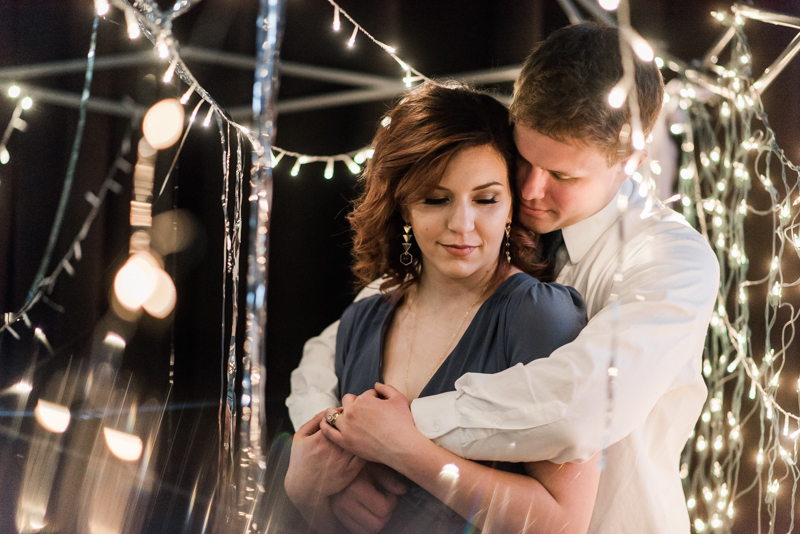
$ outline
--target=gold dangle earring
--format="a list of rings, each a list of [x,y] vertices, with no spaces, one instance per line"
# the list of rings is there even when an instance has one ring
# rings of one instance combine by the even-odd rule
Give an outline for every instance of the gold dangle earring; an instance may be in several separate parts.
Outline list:
[[[511,263],[510,244],[509,240],[510,236],[511,224],[512,223],[508,222],[505,228],[505,249],[506,263],[509,264]]]
[[[412,244],[410,241],[411,235],[411,225],[404,225],[404,231],[403,238],[404,242],[402,244],[404,251],[400,256],[400,262],[405,266],[410,265],[413,261],[413,255],[409,251]]]

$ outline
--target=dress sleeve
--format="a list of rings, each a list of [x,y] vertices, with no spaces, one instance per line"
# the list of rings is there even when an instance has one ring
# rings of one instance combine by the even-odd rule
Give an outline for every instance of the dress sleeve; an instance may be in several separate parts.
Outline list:
[[[508,368],[518,364],[526,364],[540,358],[547,357],[555,350],[564,345],[573,341],[587,322],[586,309],[583,300],[575,289],[553,283],[537,283],[515,298],[513,302],[506,310],[506,331],[504,335],[505,351]]]
[[[719,279],[719,266],[710,248],[699,235],[694,238],[658,234],[652,238],[634,261],[624,263],[623,278],[611,287],[619,302],[617,325],[616,377],[612,424],[606,429],[605,418],[608,372],[614,327],[611,298],[574,340],[555,351],[549,356],[493,374],[466,373],[456,383],[456,391],[414,400],[411,407],[415,423],[422,433],[443,447],[463,457],[477,460],[520,461],[552,460],[557,462],[584,461],[609,444],[616,443],[642,424],[662,397],[694,382],[700,374],[700,364],[708,323],[716,298]]]
[[[340,406],[339,384],[335,369],[335,360],[337,337],[340,321],[337,321],[330,325],[318,336],[311,338],[305,343],[301,360],[298,366],[291,374],[291,392],[286,402],[292,424],[296,430],[318,413],[327,408]],[[378,293],[377,286],[374,282],[358,294],[355,300],[357,301]]]

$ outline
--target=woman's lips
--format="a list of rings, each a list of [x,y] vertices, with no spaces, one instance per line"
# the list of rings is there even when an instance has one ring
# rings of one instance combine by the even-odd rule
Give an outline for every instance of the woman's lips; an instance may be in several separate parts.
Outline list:
[[[468,255],[477,248],[477,246],[465,245],[450,245],[442,244],[443,248],[451,254],[455,256],[466,256]]]

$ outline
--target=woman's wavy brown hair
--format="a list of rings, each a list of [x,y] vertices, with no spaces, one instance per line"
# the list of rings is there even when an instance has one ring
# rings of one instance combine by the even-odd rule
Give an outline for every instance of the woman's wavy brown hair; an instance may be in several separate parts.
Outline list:
[[[353,271],[357,279],[356,288],[360,289],[382,276],[381,292],[385,293],[398,286],[405,286],[417,280],[422,266],[421,252],[414,242],[410,250],[415,260],[407,266],[400,262],[404,221],[402,213],[404,207],[431,194],[440,181],[451,158],[465,148],[490,145],[506,164],[513,203],[513,213],[517,214],[518,200],[514,185],[516,152],[507,108],[493,97],[461,84],[450,82],[445,84],[426,82],[412,90],[387,114],[388,124],[378,130],[372,145],[374,152],[366,167],[360,180],[363,189],[348,217],[354,236],[352,253],[354,258]],[[510,241],[512,264],[535,277],[543,272],[543,265],[537,262],[537,237],[513,219]],[[498,252],[498,267],[495,275],[498,279],[508,270],[503,246]]]

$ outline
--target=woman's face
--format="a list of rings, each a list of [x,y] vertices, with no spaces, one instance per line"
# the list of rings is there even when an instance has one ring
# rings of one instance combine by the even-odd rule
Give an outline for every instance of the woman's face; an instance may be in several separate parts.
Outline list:
[[[479,278],[494,271],[505,236],[505,227],[512,217],[512,199],[505,162],[490,144],[463,149],[452,157],[438,186],[429,196],[408,206],[408,218],[412,228],[413,238],[421,249],[425,275],[441,275],[453,279]]]

